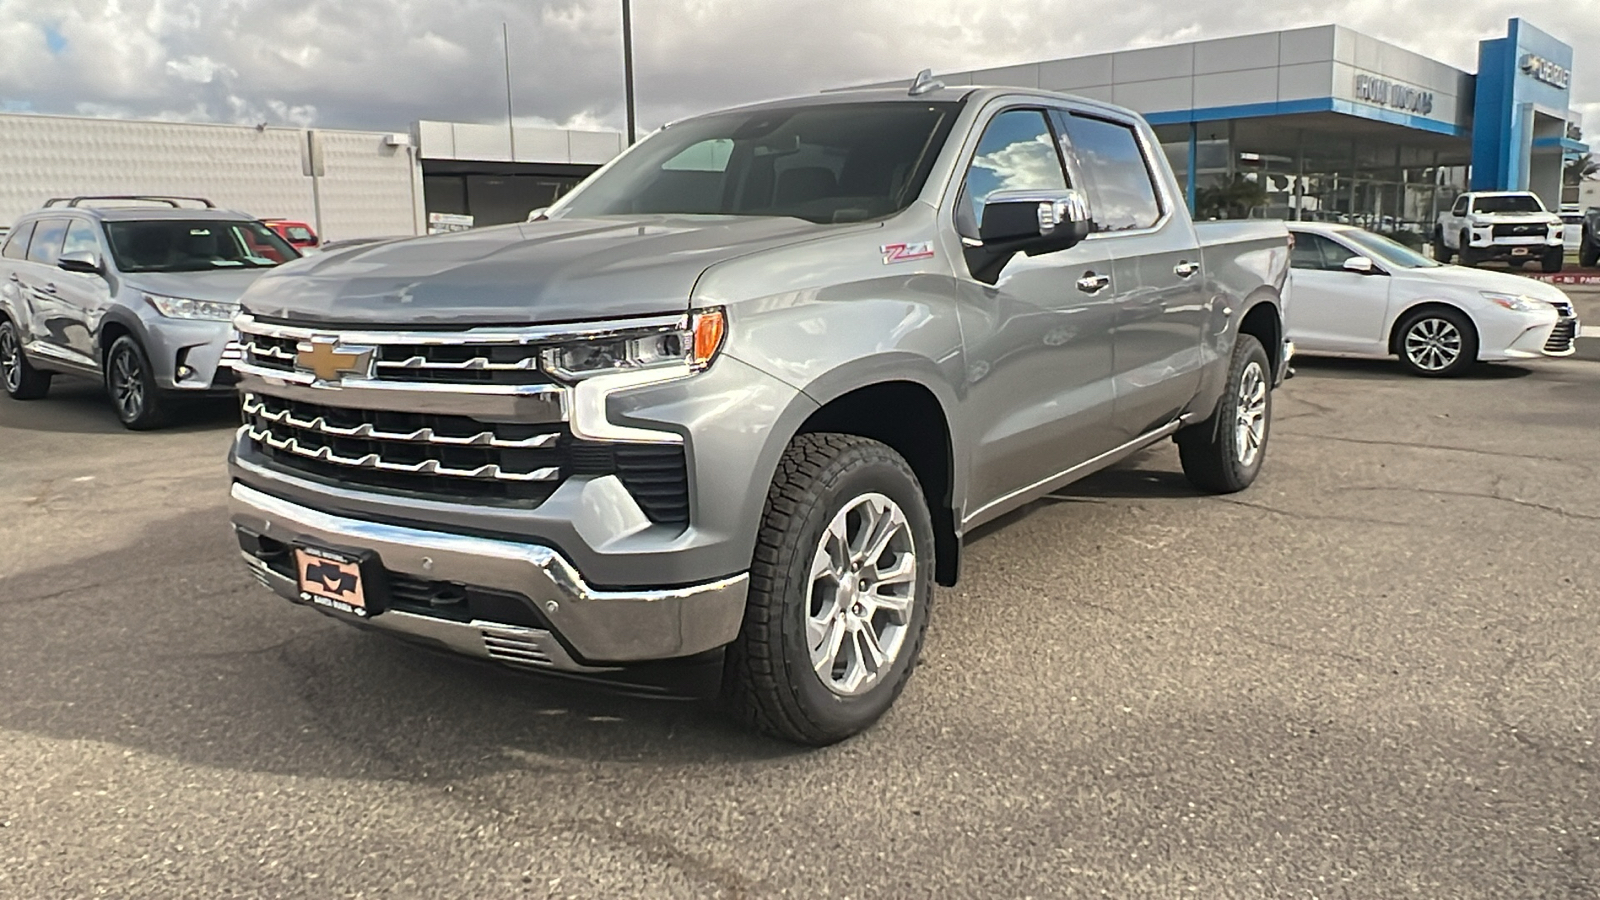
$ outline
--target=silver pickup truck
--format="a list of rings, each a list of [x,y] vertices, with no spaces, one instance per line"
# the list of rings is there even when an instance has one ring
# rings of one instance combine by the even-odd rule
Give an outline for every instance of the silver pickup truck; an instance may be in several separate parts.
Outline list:
[[[824,745],[865,729],[893,703],[918,660],[935,585],[957,582],[964,533],[1167,437],[1176,439],[1185,473],[1202,491],[1240,491],[1257,476],[1268,439],[1272,393],[1288,364],[1282,324],[1289,242],[1281,222],[1193,224],[1150,127],[1128,110],[1056,94],[1007,88],[945,88],[921,78],[912,89],[843,92],[735,109],[672,124],[630,149],[549,210],[543,221],[352,248],[270,272],[247,293],[237,321],[244,416],[231,456],[231,516],[250,571],[281,596],[345,620],[506,664],[586,673],[719,651],[728,705],[751,726],[796,742]]]

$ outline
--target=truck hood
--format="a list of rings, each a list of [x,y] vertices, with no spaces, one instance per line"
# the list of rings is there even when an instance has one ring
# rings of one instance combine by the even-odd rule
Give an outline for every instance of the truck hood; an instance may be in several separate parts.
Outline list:
[[[702,273],[715,263],[841,229],[789,218],[641,216],[541,221],[361,246],[312,256],[285,266],[260,279],[244,298],[245,310],[255,315],[299,322],[354,325],[523,325],[675,313],[687,310],[694,285]]]
[[[228,269],[196,272],[132,273],[121,276],[125,284],[139,290],[160,295],[226,303],[236,303],[247,289],[271,269]]]

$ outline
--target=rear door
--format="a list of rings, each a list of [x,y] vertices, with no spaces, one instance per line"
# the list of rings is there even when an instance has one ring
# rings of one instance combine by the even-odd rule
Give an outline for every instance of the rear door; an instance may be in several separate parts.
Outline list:
[[[1095,110],[1064,113],[1060,120],[1089,190],[1095,230],[1085,244],[1103,248],[1114,260],[1116,306],[1113,339],[1115,405],[1114,431],[1123,442],[1167,424],[1188,406],[1197,394],[1202,365],[1202,332],[1211,314],[1197,238],[1188,216],[1177,209],[1177,200],[1151,145],[1135,120]]]
[[[28,248],[27,258],[17,266],[21,292],[29,309],[29,324],[30,352],[47,358],[74,360],[73,354],[68,351],[65,330],[68,320],[56,277],[64,273],[57,267],[68,224],[67,217],[47,217],[38,220]]]
[[[34,221],[26,221],[14,227],[0,246],[0,308],[8,312],[15,320],[21,332],[21,338],[26,342],[31,328],[31,297],[25,293],[22,280],[22,270],[26,264],[28,245],[34,229]]]
[[[1289,333],[1298,348],[1313,351],[1348,353],[1379,354],[1386,351],[1383,331],[1389,297],[1390,277],[1380,274],[1365,275],[1343,269],[1345,261],[1362,254],[1331,238],[1308,232],[1296,232],[1291,256],[1293,301],[1289,309]]]

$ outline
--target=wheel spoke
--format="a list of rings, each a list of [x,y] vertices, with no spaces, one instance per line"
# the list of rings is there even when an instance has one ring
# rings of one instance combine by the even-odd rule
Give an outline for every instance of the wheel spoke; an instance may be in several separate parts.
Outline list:
[[[887,656],[880,644],[877,634],[869,624],[859,629],[856,634],[867,659],[871,662],[872,671],[876,673],[884,669]]]
[[[865,566],[874,566],[887,550],[890,543],[899,533],[905,522],[903,515],[897,506],[891,506],[890,510],[880,511],[870,540],[865,545],[866,549],[857,562]]]
[[[811,661],[816,672],[826,680],[831,679],[831,674],[845,638],[846,628],[842,620],[836,616],[828,620],[820,641],[811,646]]]
[[[877,570],[874,581],[875,587],[890,586],[909,583],[913,581],[916,571],[916,559],[913,553],[903,553],[898,556],[894,565],[887,569],[881,569]]]

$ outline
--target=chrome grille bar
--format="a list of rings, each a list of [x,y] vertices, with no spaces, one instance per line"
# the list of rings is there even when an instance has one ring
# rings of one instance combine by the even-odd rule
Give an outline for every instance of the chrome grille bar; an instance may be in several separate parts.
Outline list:
[[[360,457],[347,457],[336,454],[328,447],[305,447],[294,437],[278,438],[270,429],[245,426],[251,439],[271,448],[307,458],[344,466],[410,474],[435,475],[473,479],[524,482],[554,481],[559,479],[559,469],[554,467],[541,468],[528,472],[507,472],[497,464],[488,464],[472,469],[449,468],[436,460],[425,460],[412,464],[384,461],[378,453],[369,453]]]
[[[493,362],[482,356],[459,362],[432,361],[422,356],[412,356],[406,359],[397,361],[379,360],[374,364],[378,369],[405,370],[489,371],[533,371],[538,369],[538,356],[532,356],[513,362]]]
[[[243,413],[272,423],[287,425],[293,428],[339,437],[466,447],[487,447],[505,449],[533,449],[552,446],[560,437],[558,432],[540,434],[524,439],[500,439],[490,430],[470,436],[439,435],[432,427],[425,427],[406,433],[377,430],[370,422],[347,428],[327,423],[325,416],[317,416],[309,420],[296,418],[288,408],[273,412],[252,393],[244,396]]]

